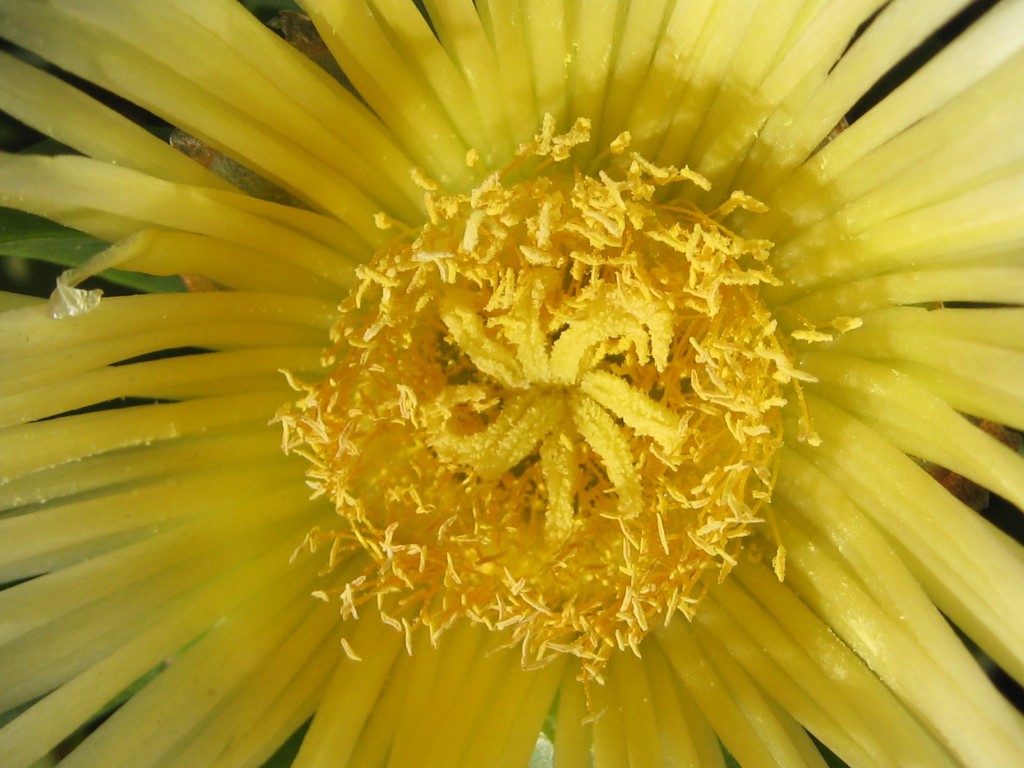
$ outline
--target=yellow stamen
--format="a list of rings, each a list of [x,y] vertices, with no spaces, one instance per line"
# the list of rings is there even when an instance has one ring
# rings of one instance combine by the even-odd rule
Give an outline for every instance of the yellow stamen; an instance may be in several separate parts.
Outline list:
[[[687,168],[659,167],[628,151],[628,135],[616,139],[598,176],[585,175],[571,163],[574,147],[589,140],[589,123],[581,119],[563,136],[550,119],[511,165],[467,194],[448,194],[420,172],[413,176],[425,195],[429,223],[394,239],[359,273],[362,283],[344,303],[325,358],[335,367],[321,383],[296,385],[304,395],[282,415],[287,447],[310,458],[309,483],[334,501],[348,528],[311,535],[310,545],[331,542],[333,564],[353,550],[366,553],[367,569],[339,593],[348,614],[372,598],[396,627],[426,626],[432,638],[461,618],[509,631],[530,665],[567,652],[582,658],[585,676],[598,678],[612,648],[636,648],[649,629],[677,612],[692,615],[709,578],[724,577],[771,494],[786,388],[800,376],[789,359],[773,318],[759,297],[760,285],[777,283],[766,263],[770,243],[742,239],[720,221],[736,207],[756,212],[762,206],[738,191],[709,216],[686,201],[692,188],[709,189],[707,181]]]

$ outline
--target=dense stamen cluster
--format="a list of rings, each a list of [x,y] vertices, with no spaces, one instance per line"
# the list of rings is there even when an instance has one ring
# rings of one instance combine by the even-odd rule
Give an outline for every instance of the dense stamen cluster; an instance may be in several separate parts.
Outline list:
[[[283,414],[286,449],[308,457],[310,485],[333,500],[344,523],[338,530],[312,532],[310,545],[330,543],[332,567],[348,561],[353,549],[369,556],[339,591],[346,612],[354,614],[365,600],[376,599],[384,615],[407,630],[424,625],[435,635],[462,617],[509,631],[531,665],[562,651],[581,657],[587,675],[597,675],[612,648],[634,648],[656,622],[693,611],[708,580],[725,576],[771,491],[785,386],[797,376],[779,340],[776,323],[759,298],[759,286],[775,282],[767,263],[769,243],[741,238],[720,223],[732,208],[759,208],[740,192],[708,215],[686,202],[688,192],[709,182],[687,169],[656,166],[628,150],[628,135],[615,141],[603,171],[587,176],[570,163],[572,147],[588,139],[587,121],[579,121],[571,132],[557,137],[550,122],[507,172],[493,174],[469,194],[445,194],[421,177],[430,221],[415,232],[400,235],[360,272],[361,285],[342,305],[323,381],[305,386],[298,404]]]

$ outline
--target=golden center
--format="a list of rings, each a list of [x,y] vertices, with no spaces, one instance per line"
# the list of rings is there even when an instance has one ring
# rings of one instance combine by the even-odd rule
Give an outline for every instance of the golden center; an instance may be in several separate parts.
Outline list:
[[[739,192],[707,214],[686,201],[695,188],[710,189],[707,180],[687,169],[656,166],[628,150],[628,134],[615,140],[601,171],[589,176],[571,164],[572,147],[589,139],[586,120],[559,137],[550,121],[509,170],[494,173],[469,194],[445,194],[420,177],[430,221],[414,232],[401,233],[360,271],[360,286],[342,305],[326,360],[330,373],[316,384],[296,384],[303,396],[283,414],[286,449],[308,457],[310,485],[333,501],[343,522],[336,530],[311,532],[310,545],[331,544],[331,567],[361,563],[337,591],[348,614],[374,599],[387,620],[408,630],[423,625],[435,636],[460,618],[508,631],[530,665],[565,651],[583,659],[585,674],[597,676],[612,649],[635,648],[655,624],[681,612],[690,617],[708,582],[726,575],[771,493],[785,386],[797,378],[759,289],[775,282],[767,263],[770,243],[741,238],[721,222],[737,206],[756,211],[760,205]]]

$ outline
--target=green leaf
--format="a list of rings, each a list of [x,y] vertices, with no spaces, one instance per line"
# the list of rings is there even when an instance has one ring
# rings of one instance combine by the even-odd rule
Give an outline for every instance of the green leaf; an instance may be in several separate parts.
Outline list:
[[[39,261],[70,267],[79,265],[109,245],[101,240],[55,223],[41,217],[10,209],[0,208],[0,256],[13,257]],[[185,289],[180,278],[155,276],[119,270],[111,270],[101,275],[106,281],[137,291],[150,293],[177,292]]]

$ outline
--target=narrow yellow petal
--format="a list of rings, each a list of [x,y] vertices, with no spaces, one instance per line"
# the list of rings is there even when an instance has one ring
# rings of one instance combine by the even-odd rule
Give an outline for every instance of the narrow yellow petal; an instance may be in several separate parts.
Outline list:
[[[818,91],[787,129],[787,141],[795,154],[809,154],[867,91],[917,45],[925,40],[967,4],[969,0],[911,0],[887,5],[843,55]],[[779,80],[770,84],[778,87]]]
[[[826,324],[838,313],[856,316],[867,312],[892,306],[952,302],[966,302],[1000,304],[1024,304],[1024,267],[999,262],[1008,260],[976,253],[973,264],[942,264],[926,270],[908,269],[821,288],[786,303],[790,310],[814,324]]]
[[[1007,668],[1024,677],[1020,648],[1009,647],[1005,639],[1024,634],[1024,615],[1016,585],[1024,581],[1024,569],[1019,546],[1009,544],[1006,536],[955,498],[909,458],[864,425],[821,399],[807,398],[823,443],[811,452],[799,446],[798,452],[847,490],[858,506],[887,534],[912,572],[926,585],[944,585],[928,594],[939,608],[970,631],[985,650]],[[981,701],[993,695],[986,681],[978,682],[972,660],[968,660],[960,686],[971,685]],[[942,663],[952,664],[952,658]]]
[[[1018,3],[1000,3],[993,8],[947,46],[912,78],[860,119],[827,148],[827,167],[832,176],[848,169],[854,172],[867,159],[868,165],[878,167],[870,156],[880,146],[891,161],[897,161],[894,171],[927,155],[935,140],[941,141],[941,134],[930,134],[931,128],[924,128],[926,124],[957,120],[947,112],[957,94],[964,93],[1015,58],[1022,45],[1020,38],[1014,32],[1024,20],[1024,11]],[[980,116],[975,111],[959,111],[959,124],[969,131],[970,125]],[[985,135],[998,140],[1003,138],[1003,132],[988,130]],[[989,102],[985,111],[1003,108],[996,102]],[[903,131],[920,122],[922,130]],[[937,120],[931,116],[947,113]],[[919,138],[930,138],[921,144]]]
[[[930,312],[919,308],[899,307],[863,314],[864,325],[855,332],[840,337],[834,344],[838,351],[878,360],[906,373],[927,386],[957,409],[1019,428],[1024,427],[1024,396],[1019,385],[1024,369],[1020,353],[1021,329],[1024,325],[1024,314],[1017,309],[949,310]]]
[[[467,185],[471,177],[464,161],[469,145],[452,123],[452,119],[435,94],[418,79],[423,76],[404,63],[399,53],[386,38],[375,22],[371,11],[362,0],[340,4],[311,0],[304,4],[304,9],[314,22],[325,42],[361,96],[399,138],[413,165],[423,168],[434,178],[449,185]]]
[[[723,753],[717,737],[701,711],[694,702],[681,688],[669,664],[657,643],[649,642],[642,645],[643,661],[647,670],[659,726],[660,740],[669,764],[683,768],[724,768],[725,764]]]
[[[345,288],[291,262],[287,253],[281,258],[211,236],[182,232],[170,232],[160,229],[146,229],[112,246],[103,257],[99,254],[75,270],[75,276],[83,279],[106,269],[116,268],[158,275],[199,275],[220,287],[241,291],[286,293],[290,295],[307,295],[336,303]]]
[[[47,157],[0,154],[0,203],[45,216],[112,242],[153,225],[212,236],[293,262],[342,286],[351,286],[353,266],[370,253],[368,243],[377,240],[381,235],[370,218],[357,224],[365,241],[341,223],[313,213],[250,198],[244,195],[167,183],[136,172],[76,156]]]
[[[713,0],[699,0],[691,3],[676,3],[669,17],[664,20],[659,43],[644,77],[640,79],[628,118],[628,124],[634,147],[646,156],[654,158],[666,134],[673,126],[676,118],[666,121],[666,104],[676,104],[684,110],[688,88],[694,87],[690,77],[704,47],[698,45],[714,5]],[[607,94],[616,85],[608,81],[607,69],[615,64],[615,60],[586,35],[581,33],[578,45],[580,50],[573,103],[593,103],[597,106],[589,112],[578,110],[581,114],[602,114]],[[598,9],[581,15],[581,25],[608,25],[609,29],[590,34],[610,47],[616,40],[621,22],[616,18],[617,12],[649,15],[650,11],[633,4],[626,6],[618,2],[612,2],[616,9]],[[624,130],[626,124],[608,126],[607,133]],[[679,51],[692,52],[680,63]],[[606,142],[614,138],[602,132],[601,137]],[[677,164],[679,157],[672,157],[668,162]]]
[[[476,102],[476,108],[485,127],[486,142],[474,146],[479,150],[486,167],[499,167],[508,161],[519,137],[513,138],[510,131],[510,114],[515,114],[517,105],[506,103],[503,97],[498,62],[479,15],[475,13],[466,13],[466,6],[457,0],[427,0],[432,24],[445,50],[459,69]],[[377,6],[387,15],[392,6],[403,14],[411,12],[409,5],[401,0],[377,0]],[[486,3],[478,3],[479,10],[482,15]]]
[[[6,54],[0,54],[0,96],[6,112],[60,142],[90,156],[150,174],[170,181],[230,190],[228,183],[123,116],[55,77]],[[75,120],[60,119],[69,112],[75,115]]]
[[[758,86],[758,99],[773,110],[758,131],[758,136],[742,166],[730,183],[735,188],[740,188],[766,202],[778,183],[778,177],[791,171],[806,160],[809,149],[789,140],[789,128],[806,108],[848,48],[860,25],[885,5],[884,0],[856,0],[842,3],[815,3],[806,24],[801,26],[796,35],[790,36],[780,59]]]
[[[476,47],[480,40],[462,32],[452,40],[442,36],[443,44],[415,6],[398,0],[372,0],[367,4],[378,18],[383,36],[371,27],[368,39],[376,40],[388,49],[387,54],[391,60],[399,59],[399,66],[386,69],[387,77],[393,81],[397,75],[423,80],[448,120],[452,121],[466,145],[482,152],[490,148],[495,134],[485,128],[485,117],[474,102],[482,96],[477,89],[474,93],[472,72],[460,71],[459,61],[452,55],[451,46],[468,57],[468,64],[479,66],[479,51]],[[348,27],[346,39],[356,35],[355,27]],[[460,26],[464,30],[473,20],[468,19]],[[494,123],[490,122],[489,127],[494,128]]]
[[[947,403],[908,377],[885,366],[853,357],[827,352],[807,352],[802,359],[820,380],[814,391],[826,397],[835,404],[856,415],[906,453],[947,468],[990,489],[1019,506],[1024,506],[1024,457],[1011,450],[955,412]]]
[[[231,741],[214,761],[210,762],[210,768],[246,768],[267,762],[294,733],[312,717],[321,698],[323,690],[337,661],[339,632],[328,636],[298,673],[290,677],[280,694],[260,717],[250,722],[243,732],[235,732]],[[271,667],[286,673],[288,668],[284,659],[293,659],[299,655],[288,648],[281,652],[282,662]],[[179,765],[174,768],[192,768],[193,762]],[[269,687],[258,690],[272,694],[273,689]]]
[[[268,347],[260,349],[181,356],[99,369],[47,385],[42,385],[5,397],[0,404],[0,428],[36,420],[124,397],[160,400],[189,400],[207,397],[236,395],[244,393],[280,391],[281,402],[286,402],[291,388],[280,371],[282,367],[298,375],[320,372],[320,347]]]
[[[218,622],[197,642],[186,649],[154,679],[113,714],[68,760],[69,765],[155,765],[160,758],[179,749],[197,721],[201,722],[232,688],[258,664],[310,610],[323,609],[312,602],[300,599],[314,572],[308,566],[279,577],[279,583],[261,592],[249,591],[241,605]],[[205,681],[204,698],[198,703],[194,695],[196,678]]]
[[[235,484],[246,489],[243,495],[249,496],[258,489],[268,493],[285,484],[296,469],[275,456],[241,468],[219,469],[188,473],[179,467],[173,478],[139,482],[126,489],[109,492],[95,498],[59,505],[51,505],[44,509],[0,519],[0,583],[7,583],[70,566],[150,535],[172,529],[196,517],[223,512],[223,504],[214,500],[214,496]]]
[[[0,430],[0,452],[6,456],[2,478],[8,480],[50,466],[127,446],[209,432],[246,423],[265,423],[281,404],[281,391],[276,389],[271,391],[206,398],[189,402],[137,406],[109,411],[79,414],[59,419],[20,425]]]
[[[382,130],[367,127],[372,120],[361,105],[338,84],[237,5],[219,13],[203,12],[202,3],[182,0],[177,7],[153,7],[143,14],[128,11],[118,0],[99,6],[81,5],[77,10],[3,0],[0,4],[6,30],[16,42],[67,69],[166,117],[171,123],[223,149],[260,174],[343,219],[362,208],[372,214],[384,206],[398,218],[415,211],[406,162],[397,173],[366,163],[369,157],[400,159],[400,153],[382,139]],[[334,127],[339,124],[350,125],[383,151],[373,155],[343,143]],[[180,24],[183,11],[194,18],[188,34],[166,35],[166,28]],[[341,112],[347,119],[337,122],[318,117],[325,111]],[[92,50],[106,51],[105,65],[91,55]],[[375,203],[367,193],[371,188],[380,193]],[[394,190],[397,184],[405,184],[404,196]],[[291,81],[293,88],[285,91],[281,81]],[[270,64],[276,65],[274,78],[268,75]],[[111,58],[122,66],[109,66]]]
[[[611,697],[620,711],[629,765],[644,766],[651,768],[658,768],[665,765],[656,713],[645,663],[629,652],[618,654],[610,663],[608,672],[609,678],[607,683]]]
[[[330,607],[315,604],[304,619],[282,638],[281,642],[257,661],[255,666],[243,673],[219,706],[205,716],[185,740],[166,754],[165,768],[192,768],[197,765],[244,766],[254,751],[261,749],[264,757],[268,760],[274,746],[281,743],[302,721],[313,712],[313,696],[321,690],[338,653],[338,617]],[[284,721],[285,728],[275,727],[276,723]],[[301,602],[306,595],[300,595],[296,602]]]
[[[395,745],[399,731],[406,725],[404,708],[411,696],[410,687],[407,683],[413,666],[433,667],[432,660],[428,656],[436,656],[435,649],[420,649],[414,645],[413,655],[399,654],[388,680],[382,688],[381,695],[373,708],[350,758],[350,765],[387,766],[390,759],[398,761]],[[338,656],[336,643],[332,649],[334,657]],[[329,678],[329,667],[325,679]]]
[[[501,83],[501,93],[506,104],[515,106],[507,109],[512,137],[525,142],[535,133],[544,115],[538,108],[534,86],[533,65],[526,36],[526,24],[519,0],[485,0],[479,4],[478,11],[485,30],[493,48],[496,61],[500,62],[498,73]],[[437,7],[450,5],[438,1]]]
[[[689,85],[686,95],[677,99],[675,112],[654,160],[666,164],[682,164],[679,159],[699,170],[703,159],[692,149],[694,140],[700,131],[718,92],[718,84],[726,80],[728,70],[743,38],[742,32],[737,33],[737,19],[743,30],[749,24],[754,3],[752,0],[731,0],[723,6],[711,5],[708,20],[700,30],[700,35],[688,57],[688,70],[684,76]],[[703,10],[698,4],[698,15]]]
[[[698,643],[695,629],[676,621],[658,631],[656,639],[684,686],[700,707],[727,748],[742,765],[754,768],[782,765],[803,766],[825,766],[820,754],[816,763],[806,748],[814,749],[805,733],[798,737],[785,722],[789,717],[771,706],[749,678],[722,652],[714,651],[712,643]],[[801,737],[807,744],[796,744]]]
[[[744,565],[733,579],[716,589],[715,600],[732,620],[711,609],[702,621],[717,638],[730,637],[729,645],[738,661],[769,693],[849,764],[900,766],[924,758],[928,766],[953,766],[951,756],[878,678],[786,585],[780,583],[767,565]]]
[[[422,209],[421,195],[407,174],[412,161],[399,148],[390,130],[360,100],[304,55],[279,42],[277,36],[243,7],[215,5],[203,0],[173,0],[174,12],[181,11],[197,21],[211,35],[208,39],[218,53],[227,46],[246,63],[244,81],[258,83],[252,91],[238,93],[234,85],[241,79],[236,71],[227,73],[223,89],[217,92],[222,98],[246,100],[239,108],[264,120],[278,133],[293,138],[324,163],[336,167],[360,188],[384,203],[390,201],[389,210],[396,219],[404,209],[412,213]],[[268,92],[276,99],[285,96],[281,111],[268,110]],[[132,6],[131,0],[125,0],[124,6]]]
[[[489,765],[498,768],[515,768],[527,764],[545,719],[551,708],[567,659],[564,655],[541,668],[523,669],[521,659],[512,652],[505,661],[505,674],[498,688],[491,691],[489,699],[474,703],[479,714],[473,733],[457,764],[461,768],[474,768],[479,765]]]
[[[422,764],[429,759],[441,765],[452,765],[458,758],[470,733],[472,718],[456,716],[455,710],[434,705],[437,700],[460,701],[462,696],[466,697],[460,715],[486,701],[502,666],[500,659],[488,656],[488,639],[478,627],[455,626],[434,647],[428,633],[414,639],[410,664],[392,679],[402,688],[402,702],[396,721],[379,726],[393,742],[389,750],[389,765]]]
[[[943,741],[964,764],[1011,764],[1024,746],[1024,737],[1016,711],[994,690],[981,669],[951,631],[928,634],[914,621],[886,614],[882,604],[890,599],[884,586],[865,586],[836,554],[801,536],[793,526],[781,525],[787,548],[787,581],[810,606]],[[936,611],[935,621],[942,622]]]
[[[379,696],[383,684],[394,665],[395,658],[403,642],[402,634],[381,622],[374,616],[366,616],[354,622],[355,626],[348,640],[350,645],[364,660],[355,661],[342,656],[329,682],[312,723],[294,763],[295,768],[319,768],[324,765],[345,765],[357,742],[360,733]]]
[[[532,69],[537,107],[540,114],[554,116],[559,124],[566,125],[582,115],[573,115],[568,113],[569,96],[567,86],[568,57],[569,53],[567,36],[570,19],[569,15],[572,10],[591,12],[572,8],[574,0],[522,0],[522,11],[527,39],[527,45],[532,55],[533,64]]]
[[[38,297],[30,296],[4,291],[0,291],[0,313],[4,313],[25,308],[39,305],[43,300]]]
[[[622,706],[615,698],[612,688],[606,684],[594,688],[590,693],[590,702],[594,712],[589,719],[593,737],[592,762],[595,768],[615,768],[628,765],[628,751],[622,721]]]
[[[584,8],[570,3],[567,8],[573,25],[570,44],[566,54],[569,60],[568,75],[569,83],[567,113],[575,117],[586,117],[596,120],[603,113],[610,83],[609,74],[615,63],[621,31],[621,14],[628,13],[628,8],[618,0],[595,0]],[[614,134],[609,137],[602,136],[599,146],[605,145],[622,130],[622,126],[610,127]]]
[[[87,458],[40,470],[0,486],[0,508],[22,512],[36,504],[39,508],[115,486],[127,491],[170,477],[179,472],[184,476],[214,466],[226,469],[244,468],[249,463],[259,466],[271,461],[280,462],[280,441],[265,432],[261,424],[255,428],[134,447]]]
[[[574,768],[588,763],[590,759],[592,737],[590,724],[587,722],[588,714],[584,689],[577,679],[579,672],[575,664],[569,663],[566,667],[559,690],[559,696],[554,735],[554,768]]]
[[[219,579],[207,581],[197,593],[184,593],[180,599],[171,602],[127,642],[106,658],[93,664],[56,691],[42,699],[0,731],[0,749],[13,768],[27,768],[95,714],[98,710],[151,669],[176,653],[246,597],[281,590],[287,593],[294,589],[292,583],[282,584],[279,571],[274,565],[286,554],[287,547],[278,546]]]
[[[38,303],[0,315],[4,333],[0,333],[0,350],[12,358],[14,350],[30,358],[17,371],[18,377],[33,372],[44,380],[53,380],[53,359],[36,364],[30,360],[59,353],[66,368],[64,375],[132,358],[147,352],[189,346],[224,349],[280,345],[304,346],[321,342],[331,326],[333,306],[323,301],[272,294],[216,292],[199,292],[104,298],[94,311],[74,318],[55,320],[44,305]],[[51,379],[46,379],[45,369],[50,369]],[[12,359],[11,364],[21,364],[21,359]],[[81,357],[75,356],[75,350],[82,350]],[[240,332],[246,328],[254,332],[247,334]],[[10,391],[20,389],[15,384]]]

